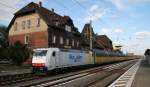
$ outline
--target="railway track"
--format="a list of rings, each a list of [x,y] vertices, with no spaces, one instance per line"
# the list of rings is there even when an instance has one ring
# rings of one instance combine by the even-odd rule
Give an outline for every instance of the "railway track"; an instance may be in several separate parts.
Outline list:
[[[19,76],[19,74],[17,77],[17,75],[13,77],[10,77],[6,79],[6,77],[1,78],[0,81],[1,81],[0,85],[2,86],[11,87],[9,86],[14,87],[42,87],[40,86],[45,87],[53,86],[58,87],[62,87],[62,86],[66,87],[67,84],[68,86],[69,87],[78,87],[81,82],[85,83],[87,84],[83,86],[87,86],[90,85],[96,81],[105,77],[111,75],[111,74],[116,72],[116,70],[118,70],[129,65],[129,64],[131,65],[135,62],[137,61],[135,60],[130,60],[132,61],[128,61],[112,64],[111,64],[103,66],[92,68],[84,70],[82,70],[78,71],[65,74],[63,74],[51,76],[47,77],[49,76],[44,77],[34,76],[33,74],[27,73],[29,74],[24,74],[23,76],[23,74]],[[97,76],[101,76],[100,77],[94,78],[92,78]],[[87,78],[86,80],[81,80],[84,79]],[[92,79],[87,79],[90,78]],[[17,86],[16,84],[17,82]],[[70,85],[71,84],[73,85]]]
[[[3,86],[16,83],[27,81],[36,79],[41,78],[30,73],[23,73],[25,74],[20,74],[10,75],[0,76],[0,86]]]
[[[133,61],[128,61],[121,63],[119,63],[107,66],[101,67],[99,67],[91,69],[81,72],[79,72],[75,74],[68,76],[66,76],[59,78],[45,81],[45,82],[38,83],[30,85],[26,85],[32,87],[82,87],[87,86],[91,84],[100,79],[104,79],[104,78],[113,74],[117,72],[121,72],[122,71],[122,73],[126,71],[124,70],[125,71],[121,70],[121,69],[126,67],[128,66],[129,68],[129,64],[131,67],[135,61],[136,60],[131,60]]]

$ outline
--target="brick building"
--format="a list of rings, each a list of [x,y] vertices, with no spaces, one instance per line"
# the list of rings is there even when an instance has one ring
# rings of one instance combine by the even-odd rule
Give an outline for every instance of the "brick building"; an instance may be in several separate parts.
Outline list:
[[[54,12],[54,9],[50,10],[47,9],[43,7],[41,2],[38,4],[32,2],[30,3],[15,13],[13,18],[10,23],[8,27],[9,31],[9,45],[15,45],[13,44],[17,41],[20,41],[21,43],[25,44],[30,48],[32,49],[37,48],[54,47],[67,48],[73,48],[77,49],[81,47],[81,37],[80,33],[76,27],[74,25],[72,19],[68,16],[62,16]]]

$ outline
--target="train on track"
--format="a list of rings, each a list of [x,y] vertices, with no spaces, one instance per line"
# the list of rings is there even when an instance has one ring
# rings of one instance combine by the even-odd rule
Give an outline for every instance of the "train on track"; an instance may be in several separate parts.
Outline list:
[[[80,50],[70,49],[54,48],[38,48],[40,49],[35,49],[33,54],[32,63],[32,72],[35,73],[48,73],[48,71],[70,67],[82,66],[89,65],[100,64],[114,62],[128,60],[132,58],[130,57],[128,57],[119,52],[107,51],[95,49],[92,51]]]

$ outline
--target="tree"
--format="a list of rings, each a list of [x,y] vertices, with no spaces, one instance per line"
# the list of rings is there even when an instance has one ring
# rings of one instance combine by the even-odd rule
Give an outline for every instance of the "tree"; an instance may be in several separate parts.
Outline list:
[[[11,56],[13,63],[15,63],[17,65],[21,65],[25,60],[29,58],[30,52],[28,48],[26,47],[27,46],[22,44],[18,41],[14,44],[15,45],[10,47],[11,51]]]
[[[5,26],[1,25],[0,26],[0,47],[7,47],[8,45],[8,38],[7,40],[8,35],[7,28]]]

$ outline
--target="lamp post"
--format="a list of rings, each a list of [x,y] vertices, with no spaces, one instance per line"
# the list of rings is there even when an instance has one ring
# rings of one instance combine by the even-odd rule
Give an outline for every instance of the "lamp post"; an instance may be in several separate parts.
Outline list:
[[[92,52],[93,46],[92,47],[93,43],[92,38],[93,40],[92,33],[92,21],[90,19],[90,49]]]

